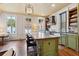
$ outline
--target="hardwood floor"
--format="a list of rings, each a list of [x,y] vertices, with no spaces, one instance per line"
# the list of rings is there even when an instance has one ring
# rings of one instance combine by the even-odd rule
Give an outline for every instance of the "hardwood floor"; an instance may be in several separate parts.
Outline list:
[[[61,46],[62,49],[59,48],[59,52],[58,50],[59,56],[79,56],[79,52],[77,52],[69,48],[68,48]]]
[[[26,56],[27,54],[27,48],[26,41],[25,40],[21,40],[19,41],[10,41],[5,43],[5,45],[1,45],[0,47],[0,51],[3,51],[13,48],[13,49],[16,53],[16,56]]]
[[[27,45],[25,40],[21,40],[19,41],[10,41],[5,43],[5,45],[0,45],[0,51],[4,51],[9,49],[12,48],[13,48],[16,53],[16,56],[27,56]],[[59,52],[58,50],[59,56],[79,56],[79,53],[78,53],[71,49],[63,47],[64,46],[59,46]]]

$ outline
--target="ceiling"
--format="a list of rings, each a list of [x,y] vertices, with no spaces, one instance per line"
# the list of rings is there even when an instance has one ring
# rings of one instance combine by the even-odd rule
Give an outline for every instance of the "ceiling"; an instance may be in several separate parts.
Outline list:
[[[53,3],[31,3],[32,7],[33,5],[34,13],[32,14],[36,15],[45,16],[52,14],[56,12],[64,7],[65,7],[70,4],[68,3],[54,3],[55,4],[55,7],[50,6],[53,4]],[[22,13],[24,14],[25,12],[25,5],[27,4],[23,3],[0,3],[0,9],[4,11],[9,12]]]

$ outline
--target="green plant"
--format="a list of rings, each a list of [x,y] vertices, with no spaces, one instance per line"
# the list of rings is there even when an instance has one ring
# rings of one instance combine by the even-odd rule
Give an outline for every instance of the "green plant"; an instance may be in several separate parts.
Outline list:
[[[15,20],[13,19],[8,19],[7,23],[8,27],[11,27],[11,33],[13,31],[13,27],[15,27]]]

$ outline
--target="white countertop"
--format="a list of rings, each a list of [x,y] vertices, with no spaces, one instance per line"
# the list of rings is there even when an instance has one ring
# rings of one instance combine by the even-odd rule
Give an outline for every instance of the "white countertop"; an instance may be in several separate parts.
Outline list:
[[[35,39],[41,39],[52,38],[59,38],[61,36],[57,34],[53,35],[51,35],[43,33],[39,33],[41,32],[37,33],[33,33],[32,35],[34,38]]]

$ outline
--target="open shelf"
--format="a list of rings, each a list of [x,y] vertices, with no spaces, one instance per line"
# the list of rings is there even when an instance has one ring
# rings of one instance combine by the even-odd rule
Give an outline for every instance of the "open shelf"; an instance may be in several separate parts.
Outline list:
[[[72,17],[68,18],[70,19],[73,19],[78,17],[76,16]]]
[[[76,31],[74,29],[78,28],[77,27],[77,7],[76,7],[70,10],[69,11],[69,28],[70,28],[69,30],[71,33],[73,28],[74,32]]]
[[[77,23],[77,20],[73,20],[75,21],[70,21],[70,23]]]
[[[77,25],[70,25],[70,27],[77,27]]]
[[[70,10],[69,11],[69,27],[71,23],[77,23],[77,7],[74,8]],[[74,19],[74,20],[73,21],[73,19]]]
[[[68,11],[70,12],[77,11],[77,7],[74,8]]]
[[[77,11],[75,11],[73,12],[68,14],[71,15],[77,14]]]

